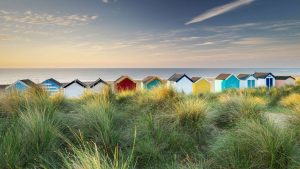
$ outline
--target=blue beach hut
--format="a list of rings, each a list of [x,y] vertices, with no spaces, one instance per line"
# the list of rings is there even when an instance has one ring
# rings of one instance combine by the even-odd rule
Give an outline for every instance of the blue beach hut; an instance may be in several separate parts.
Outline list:
[[[29,88],[36,86],[36,84],[35,83],[28,79],[24,79],[22,80],[18,80],[14,83],[8,86],[7,86],[5,90],[10,91],[10,90],[23,91],[27,90]]]
[[[240,82],[239,80],[236,76],[232,74],[227,74],[223,73],[219,75],[218,75],[214,81],[214,84],[215,92],[219,92],[223,91],[227,89],[236,89],[240,88]]]
[[[162,85],[162,81],[159,77],[155,76],[148,76],[142,80],[142,88],[145,89],[151,90],[161,85]]]
[[[62,84],[60,83],[56,80],[52,78],[48,79],[42,82],[42,86],[51,94],[53,94],[59,92],[62,88]]]

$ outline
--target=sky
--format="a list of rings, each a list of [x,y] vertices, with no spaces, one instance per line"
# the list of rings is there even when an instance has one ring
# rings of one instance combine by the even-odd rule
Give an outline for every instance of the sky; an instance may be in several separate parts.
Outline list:
[[[279,68],[300,67],[300,0],[295,0],[0,0],[0,68],[180,68]]]

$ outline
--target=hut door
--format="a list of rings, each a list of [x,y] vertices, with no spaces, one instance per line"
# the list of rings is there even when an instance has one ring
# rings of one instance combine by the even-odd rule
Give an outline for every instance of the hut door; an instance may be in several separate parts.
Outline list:
[[[273,86],[273,79],[271,78],[267,78],[266,81],[267,87],[270,88]]]

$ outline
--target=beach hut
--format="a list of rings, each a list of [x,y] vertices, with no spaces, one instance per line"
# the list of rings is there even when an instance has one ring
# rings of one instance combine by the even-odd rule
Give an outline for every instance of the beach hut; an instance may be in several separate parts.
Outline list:
[[[80,81],[81,80],[76,79],[74,80],[63,87],[64,89],[64,96],[67,98],[77,98],[83,95],[85,90],[87,86],[87,85]]]
[[[190,79],[192,79],[194,83],[193,84],[193,94],[202,94],[207,93],[211,91],[211,84],[207,79],[199,77],[193,77]]]
[[[257,80],[256,87],[266,87],[270,88],[274,86],[275,86],[275,77],[272,73],[256,72],[255,71],[254,76]]]
[[[98,93],[102,92],[102,91],[104,88],[109,86],[109,84],[101,79],[100,77],[99,79],[94,82],[90,85],[90,88],[92,92],[96,92]]]
[[[240,81],[240,87],[241,89],[246,88],[255,88],[256,86],[256,81],[257,79],[253,76],[255,75],[249,74],[240,74],[237,76]]]
[[[127,91],[132,91],[136,90],[136,88],[137,86],[135,81],[128,76],[122,76],[119,78],[114,82],[115,86],[115,90],[116,92]]]
[[[175,74],[171,76],[168,80],[167,85],[168,87],[172,87],[179,92],[182,92],[186,94],[191,94],[192,92],[193,81],[188,76],[184,74],[175,73]]]
[[[28,79],[24,79],[22,80],[18,80],[14,83],[8,86],[7,86],[5,90],[8,91],[13,90],[20,91],[24,91],[28,89],[29,88],[37,86],[35,83]]]
[[[49,79],[48,79],[42,82],[42,85],[44,88],[45,89],[51,94],[54,94],[60,91],[61,91],[62,87],[62,84],[60,83],[56,80],[52,78],[51,78]]]
[[[155,76],[147,76],[147,77],[143,79],[141,84],[142,88],[142,89],[146,89],[151,90],[161,85],[162,85],[163,82],[159,77]]]
[[[223,73],[219,75],[218,75],[214,81],[214,84],[215,92],[219,92],[223,91],[227,89],[236,89],[240,87],[240,82],[239,80],[236,76],[232,74],[227,74]]]
[[[275,86],[278,87],[283,87],[287,85],[296,85],[296,79],[294,77],[290,76],[276,76],[275,79],[276,79]]]

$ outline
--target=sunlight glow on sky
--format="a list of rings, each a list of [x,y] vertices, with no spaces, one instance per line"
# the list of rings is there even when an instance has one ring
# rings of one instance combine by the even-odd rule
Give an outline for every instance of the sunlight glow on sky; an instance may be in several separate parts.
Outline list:
[[[299,67],[300,63],[300,1],[292,0],[202,0],[59,0],[44,1],[37,0],[0,0],[0,68],[54,68],[63,67],[84,68],[97,67],[101,68],[114,67],[197,67]]]

